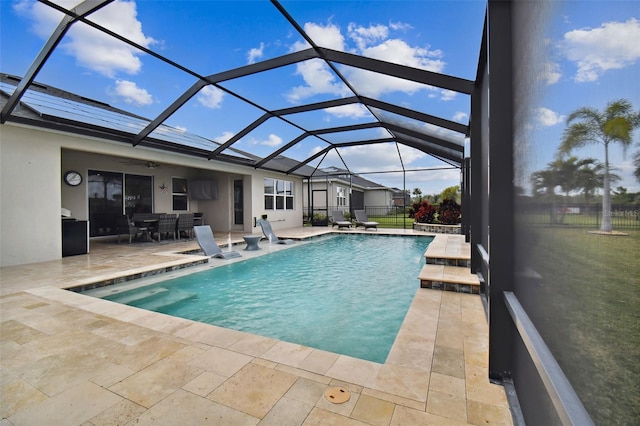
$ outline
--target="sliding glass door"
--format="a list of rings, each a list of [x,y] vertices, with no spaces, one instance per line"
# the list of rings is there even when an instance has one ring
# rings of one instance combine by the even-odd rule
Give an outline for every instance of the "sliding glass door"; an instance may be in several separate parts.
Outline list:
[[[135,213],[151,213],[153,209],[153,177],[95,170],[88,170],[88,196],[90,231],[90,237],[112,235],[117,235],[117,218],[123,214],[131,215]]]

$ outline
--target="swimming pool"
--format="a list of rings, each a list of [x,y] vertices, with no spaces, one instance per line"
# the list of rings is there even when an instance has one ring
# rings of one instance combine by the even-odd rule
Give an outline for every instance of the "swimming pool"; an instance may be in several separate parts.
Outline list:
[[[423,254],[433,237],[411,236],[355,235],[332,235],[273,253],[179,277],[148,286],[120,292],[115,287],[105,299],[167,314],[286,341],[381,363],[385,361],[415,293],[419,286],[417,277],[424,262]]]

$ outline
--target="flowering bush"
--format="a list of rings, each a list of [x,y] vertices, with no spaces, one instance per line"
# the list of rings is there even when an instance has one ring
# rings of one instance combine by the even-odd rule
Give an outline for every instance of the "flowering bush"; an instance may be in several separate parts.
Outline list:
[[[440,204],[438,211],[438,221],[440,224],[451,225],[459,224],[460,222],[461,210],[460,205],[451,199],[444,199]]]
[[[412,209],[414,216],[414,220],[419,223],[433,223],[436,211],[435,207],[429,204],[428,201],[423,201],[419,204],[415,204]]]

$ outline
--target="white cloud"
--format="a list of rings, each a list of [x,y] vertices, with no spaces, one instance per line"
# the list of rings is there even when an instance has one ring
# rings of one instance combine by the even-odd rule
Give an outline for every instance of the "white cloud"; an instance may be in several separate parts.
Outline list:
[[[468,124],[469,115],[467,113],[463,112],[456,112],[453,116],[453,121],[460,122],[458,123]]]
[[[401,31],[406,31],[413,28],[410,24],[406,23],[398,22],[391,22],[390,21],[389,26],[392,30]]]
[[[340,29],[338,26],[331,24],[324,26],[314,23],[308,22],[304,24],[304,29],[307,35],[319,46],[341,51],[344,51],[345,47],[345,41]],[[306,49],[310,47],[306,41],[298,41],[292,46],[292,51],[298,51]]]
[[[270,134],[266,140],[256,142],[258,143],[258,144],[274,148],[278,147],[283,144],[281,143],[283,142],[282,138],[274,134]]]
[[[541,76],[542,80],[548,85],[556,84],[560,79],[562,75],[560,72],[560,66],[556,63],[550,62],[546,62],[542,64]]]
[[[339,118],[356,118],[369,117],[371,116],[369,112],[365,106],[361,104],[357,104],[353,103],[355,104],[350,104],[324,109],[325,112],[331,115],[335,116]]]
[[[223,135],[215,136],[211,139],[221,144],[226,142],[230,139],[236,134],[230,131],[226,131],[221,134]]]
[[[442,72],[446,64],[440,59],[443,54],[441,50],[429,50],[429,48],[415,47],[408,45],[405,41],[398,39],[389,39],[377,45],[366,48],[361,51],[362,55],[368,57],[398,64],[435,72]]]
[[[378,172],[382,171],[401,170],[401,166],[397,148],[395,143],[380,143],[363,146],[344,147],[339,149],[340,155],[349,166],[350,169],[356,170],[361,173],[377,171]],[[326,161],[330,161],[334,160],[333,156],[335,156],[335,160],[339,161],[334,150],[327,156]],[[414,160],[402,157],[407,166]],[[412,150],[418,153],[420,151]]]
[[[202,88],[198,94],[197,99],[199,103],[208,108],[216,109],[221,107],[222,101],[224,96],[224,92],[217,88],[211,85],[209,85]]]
[[[589,82],[598,80],[606,71],[623,68],[634,64],[640,57],[640,22],[636,18],[631,18],[625,22],[605,22],[600,27],[574,30],[566,33],[559,45],[560,49],[568,60],[574,62],[577,66],[577,71],[574,78],[578,82]]]
[[[259,47],[250,49],[247,55],[249,65],[250,64],[255,63],[257,59],[258,59],[262,58],[264,50],[264,44],[265,43],[261,42]]]
[[[356,42],[356,46],[352,48],[346,45],[346,41],[338,26],[331,24],[324,26],[313,23],[305,23],[305,31],[318,45],[341,51],[347,51],[367,57],[439,73],[443,72],[446,63],[442,60],[443,53],[439,49],[431,50],[429,46],[425,47],[411,46],[401,39],[388,39],[389,27],[378,24],[365,27],[350,23],[347,29],[348,38]],[[362,95],[376,97],[386,93],[401,92],[412,94],[422,90],[438,93],[441,100],[452,100],[456,92],[445,91],[429,86],[352,67],[343,66],[340,70],[345,76]],[[297,64],[297,74],[301,75],[306,84],[296,87],[286,95],[290,102],[297,102],[318,94],[330,94],[338,96],[346,96],[350,93],[344,84],[335,76],[324,62],[319,60],[310,60]],[[293,52],[309,47],[305,41],[297,41],[292,47]],[[410,26],[398,23],[393,28],[407,30]]]
[[[61,47],[68,54],[74,57],[81,66],[100,73],[113,79],[118,72],[130,74],[137,74],[143,65],[140,59],[141,52],[134,48],[124,43],[83,24],[72,25],[62,42]],[[154,39],[145,35],[142,30],[142,24],[137,18],[136,2],[131,1],[117,0],[89,16],[91,20],[146,47],[156,43]],[[55,27],[62,18],[62,14],[39,2],[29,3],[23,1],[16,5],[16,11],[23,14],[33,21],[32,29],[41,37],[48,38]],[[67,8],[71,8],[77,5],[78,0],[60,0],[55,2]]]
[[[115,85],[114,94],[122,98],[127,103],[134,104],[138,106],[143,106],[153,104],[153,97],[144,89],[137,87],[136,83],[134,82],[123,80],[116,80]]]
[[[349,37],[355,41],[357,46],[361,50],[374,43],[387,38],[389,32],[387,26],[381,25],[371,25],[368,27],[359,26],[354,23],[350,23],[347,30]]]
[[[312,59],[297,64],[297,74],[302,76],[306,84],[301,86],[297,86],[291,89],[287,96],[290,102],[295,102],[319,94],[332,94],[338,96],[342,96],[348,93],[347,87],[334,75],[326,64],[321,59]]]
[[[362,56],[435,72],[442,72],[446,64],[439,58],[443,55],[441,51],[418,47],[412,47],[402,40],[398,39],[390,39],[374,46],[369,47],[361,51]],[[346,76],[361,93],[367,96],[376,97],[386,93],[401,92],[412,94],[422,90],[434,91],[439,89],[418,83],[398,78],[380,74],[361,69],[348,68],[344,70]],[[449,100],[451,95],[442,91],[442,100]]]
[[[553,126],[558,124],[564,122],[566,117],[550,109],[543,107],[539,107],[535,109],[536,120],[545,127]]]
[[[451,90],[447,90],[443,89],[442,91],[441,89],[441,100],[444,101],[449,101],[455,99],[456,95],[457,97],[457,92]]]

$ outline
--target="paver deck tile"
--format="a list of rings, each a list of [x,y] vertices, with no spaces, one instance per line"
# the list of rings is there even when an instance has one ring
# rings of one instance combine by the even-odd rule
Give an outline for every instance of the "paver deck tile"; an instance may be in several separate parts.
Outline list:
[[[210,424],[249,425],[343,425],[486,424],[510,424],[511,419],[503,388],[487,380],[488,327],[478,295],[450,293],[416,288],[416,294],[385,364],[380,364],[250,334],[155,313],[67,291],[61,288],[163,267],[187,264],[200,257],[176,252],[197,249],[195,241],[134,247],[92,241],[92,253],[40,264],[2,268],[0,291],[0,408],[5,423],[13,425],[54,424],[68,425],[128,423],[142,425]],[[340,385],[352,393],[346,404],[332,404],[323,397],[324,389]],[[318,227],[281,231],[281,238],[298,238],[330,232]],[[448,246],[446,238],[439,245],[443,251],[463,252],[468,249],[453,238]],[[380,231],[411,235],[412,230]],[[222,265],[215,259],[210,265]]]

